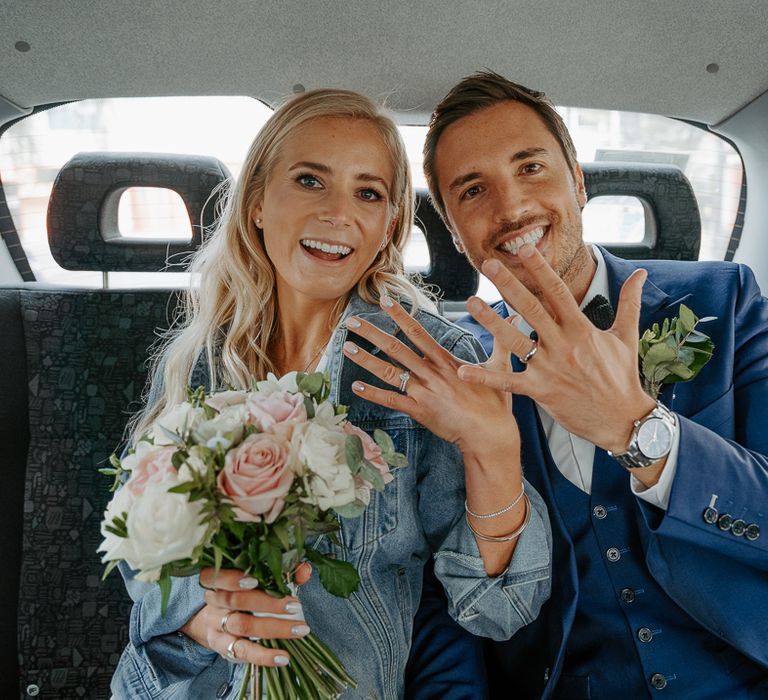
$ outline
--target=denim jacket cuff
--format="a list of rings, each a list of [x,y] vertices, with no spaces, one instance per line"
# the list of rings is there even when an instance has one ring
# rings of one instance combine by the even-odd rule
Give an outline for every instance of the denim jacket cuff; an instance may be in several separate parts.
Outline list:
[[[504,572],[494,577],[488,577],[476,542],[463,517],[457,522],[442,548],[435,555],[435,572],[447,592],[449,612],[458,622],[472,633],[498,640],[508,639],[520,628],[534,620],[550,594],[552,538],[545,504],[534,489],[525,485],[531,501],[532,511],[530,522],[519,538],[512,560]]]

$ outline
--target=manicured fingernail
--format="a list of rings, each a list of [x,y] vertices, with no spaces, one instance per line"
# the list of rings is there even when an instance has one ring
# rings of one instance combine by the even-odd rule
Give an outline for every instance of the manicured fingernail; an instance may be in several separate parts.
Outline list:
[[[499,273],[501,269],[501,264],[496,260],[492,259],[486,261],[483,265],[483,270],[486,274],[490,275],[494,275]]]
[[[467,310],[471,313],[475,313],[481,311],[482,305],[480,301],[475,297],[470,297],[467,302]]]
[[[359,349],[354,343],[348,341],[343,344],[343,349],[350,354],[354,355],[358,353]]]
[[[291,628],[291,635],[298,637],[303,637],[309,634],[310,630],[309,626],[305,625],[296,625]]]
[[[521,257],[526,258],[530,258],[534,253],[534,246],[531,244],[525,244],[519,249],[518,254]]]
[[[394,302],[390,297],[386,295],[382,295],[380,298],[380,303],[383,307],[387,308],[391,308],[394,306]]]
[[[352,387],[353,390],[359,392],[364,392],[365,387],[362,383],[358,382],[353,382]]]
[[[287,656],[281,655],[277,655],[273,657],[273,662],[278,666],[287,666],[291,660]]]
[[[291,614],[298,613],[302,611],[302,607],[301,603],[297,602],[288,602],[285,606],[285,612]]]
[[[360,320],[354,317],[349,318],[345,320],[345,325],[349,328],[358,328],[362,325],[361,324]]]
[[[249,576],[244,576],[239,581],[239,588],[246,590],[252,590],[258,588],[259,583],[256,579]]]

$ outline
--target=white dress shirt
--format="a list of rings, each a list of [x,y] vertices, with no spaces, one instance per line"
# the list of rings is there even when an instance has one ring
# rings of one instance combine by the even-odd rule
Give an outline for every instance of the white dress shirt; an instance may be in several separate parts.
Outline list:
[[[536,405],[543,429],[548,441],[549,450],[558,469],[568,480],[586,493],[591,493],[594,453],[595,447],[592,443],[569,432],[558,423],[540,406]],[[679,431],[675,431],[672,448],[668,456],[666,464],[656,485],[648,488],[628,472],[632,492],[647,502],[666,511],[669,501],[676,465],[679,446]],[[603,257],[599,249],[593,245],[592,252],[597,264],[597,269],[581,305],[582,310],[597,294],[603,295],[606,299],[610,298],[607,271]],[[517,328],[526,333],[533,330],[522,318]],[[507,309],[512,316],[516,313],[507,305]]]

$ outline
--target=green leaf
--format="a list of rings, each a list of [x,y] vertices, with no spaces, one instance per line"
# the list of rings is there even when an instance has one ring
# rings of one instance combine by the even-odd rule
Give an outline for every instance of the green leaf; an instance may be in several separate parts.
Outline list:
[[[168,489],[168,493],[176,493],[181,494],[188,493],[195,489],[197,485],[192,481],[188,481],[190,482],[185,482],[173,487]]]
[[[272,527],[273,532],[284,550],[290,550],[291,546],[287,527],[284,522],[275,522]]]
[[[364,450],[361,438],[357,435],[350,435],[346,437],[345,446],[345,451],[347,463],[352,473],[357,474],[360,470],[363,464],[364,458]]]
[[[384,454],[382,455],[385,460],[391,467],[398,468],[403,468],[408,466],[408,460],[406,456],[400,453],[394,452],[392,453]]]
[[[355,502],[341,506],[335,507],[333,510],[340,516],[346,518],[355,518],[361,516],[366,509],[366,506],[361,502],[356,500]]]
[[[314,418],[315,414],[315,405],[311,398],[305,396],[304,400],[304,404],[308,419]]]
[[[394,453],[395,449],[394,443],[388,433],[381,429],[377,428],[374,432],[374,440],[381,449],[383,453]]]
[[[306,551],[307,557],[317,571],[320,581],[328,592],[339,597],[347,597],[358,589],[360,580],[359,575],[353,565],[348,562],[332,559],[309,547]]]
[[[112,560],[107,563],[103,574],[101,580],[104,581],[111,572],[113,570],[118,566],[120,560]]]
[[[688,307],[683,304],[681,304],[679,308],[679,321],[686,334],[693,330],[695,328],[697,321],[695,314]]]
[[[324,382],[324,375],[319,372],[314,372],[316,373],[304,375],[297,383],[300,391],[310,396],[313,396],[320,393],[323,388]]]
[[[114,468],[118,470],[121,469],[121,464],[120,460],[116,454],[111,454],[109,458],[109,462]]]
[[[179,435],[174,432],[169,430],[161,425],[156,426],[164,436],[174,444],[180,447],[185,447],[184,441]]]
[[[369,482],[376,491],[384,491],[385,484],[382,476],[378,469],[365,460],[361,466],[361,472],[363,477]]]
[[[161,593],[161,616],[164,617],[166,612],[171,590],[171,578],[166,571],[163,571],[158,582]]]

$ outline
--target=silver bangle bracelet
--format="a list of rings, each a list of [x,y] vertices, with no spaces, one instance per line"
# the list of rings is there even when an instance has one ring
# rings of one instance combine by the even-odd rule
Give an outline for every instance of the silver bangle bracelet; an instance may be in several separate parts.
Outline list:
[[[518,505],[525,493],[525,486],[523,481],[522,483],[522,488],[520,494],[508,505],[500,510],[487,514],[479,514],[469,509],[467,500],[465,498],[465,510],[467,514],[477,519],[490,519],[495,518],[508,512]]]
[[[509,535],[495,536],[486,535],[475,530],[470,521],[468,515],[464,516],[471,532],[479,539],[483,541],[499,543],[504,542],[508,542],[516,539],[520,536],[527,526],[530,520],[532,510],[530,500],[525,494],[525,517],[523,522],[520,527]]]

